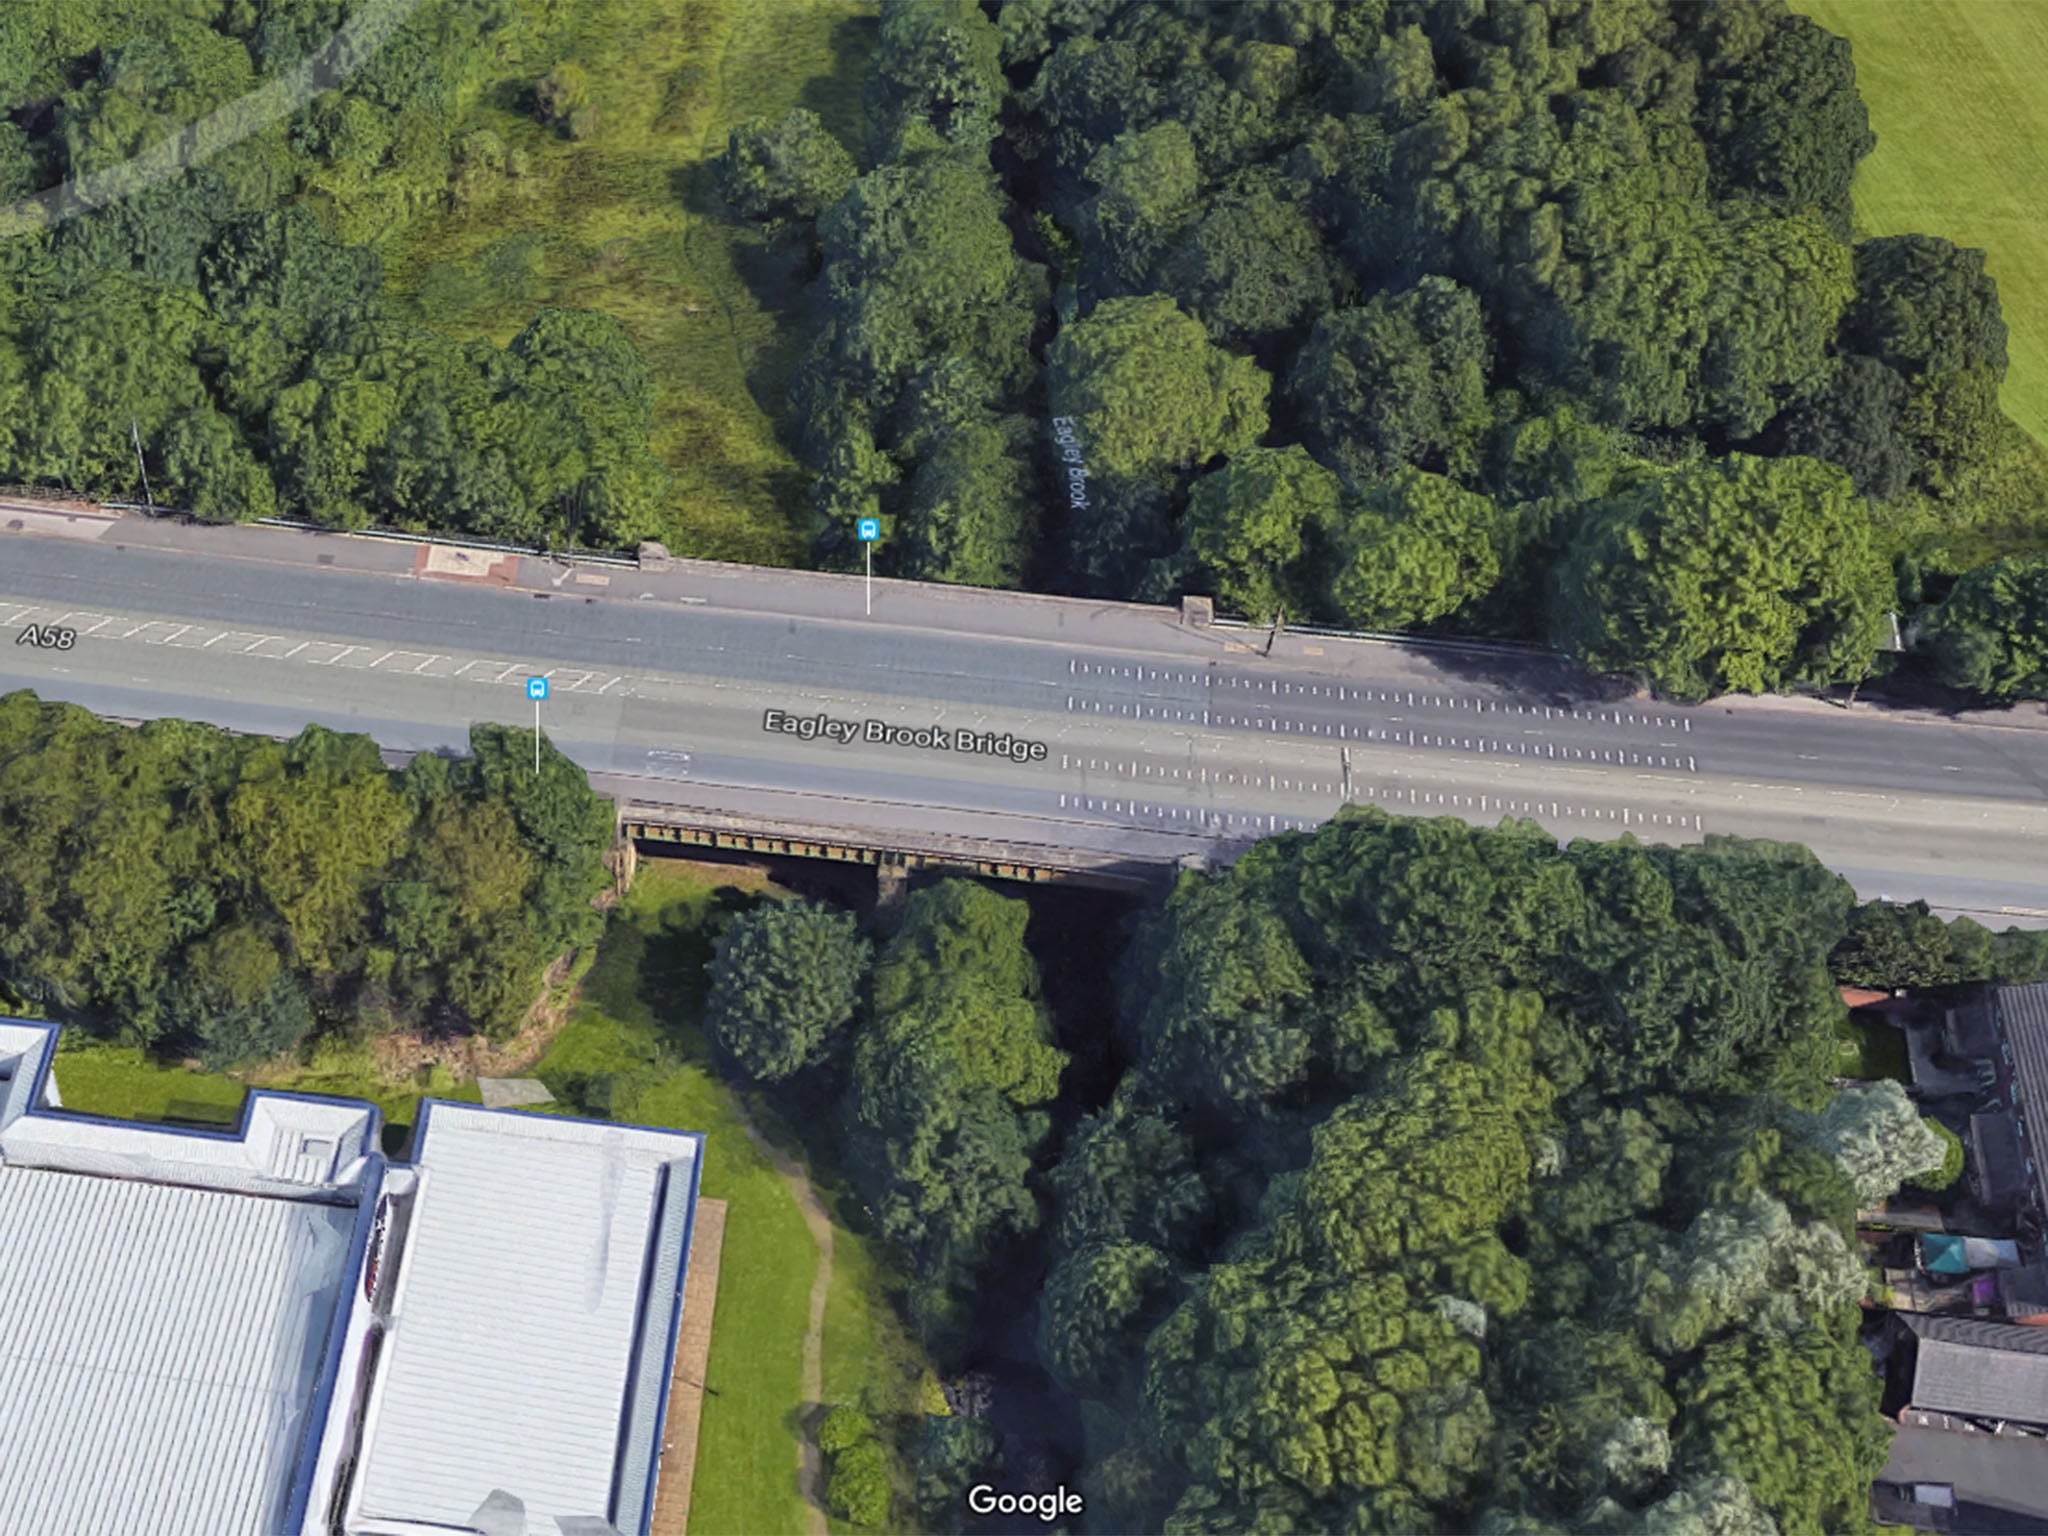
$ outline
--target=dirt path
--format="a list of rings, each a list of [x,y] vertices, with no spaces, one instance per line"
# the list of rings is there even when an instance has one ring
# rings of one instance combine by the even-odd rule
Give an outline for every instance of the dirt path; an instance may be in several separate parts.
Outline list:
[[[833,1231],[830,1217],[812,1187],[804,1164],[775,1148],[744,1113],[741,1117],[748,1139],[789,1187],[820,1254],[809,1297],[808,1316],[801,1358],[801,1399],[808,1408],[822,1405],[824,1398],[822,1374],[822,1335],[833,1270]],[[799,1447],[799,1487],[806,1506],[805,1536],[827,1536],[828,1526],[825,1510],[825,1471],[822,1455],[808,1433]]]

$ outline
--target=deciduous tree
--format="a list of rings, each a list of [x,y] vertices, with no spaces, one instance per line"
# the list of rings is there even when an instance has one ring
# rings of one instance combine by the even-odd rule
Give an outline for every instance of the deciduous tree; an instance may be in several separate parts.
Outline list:
[[[733,917],[718,938],[710,968],[705,1023],[714,1040],[750,1077],[767,1082],[780,1081],[821,1060],[854,1014],[869,961],[870,945],[858,933],[852,914],[808,902],[766,902]]]
[[[1302,617],[1313,611],[1317,600],[1316,550],[1338,522],[1344,492],[1336,475],[1315,462],[1301,446],[1245,449],[1194,483],[1181,525],[1181,546],[1162,584],[1212,594],[1223,611],[1262,622],[1284,611]]]
[[[1323,314],[1288,376],[1287,393],[1308,441],[1322,459],[1363,483],[1405,464],[1439,473],[1471,471],[1479,437],[1487,422],[1486,392],[1489,343],[1476,296],[1449,279],[1432,275],[1400,294],[1380,293],[1361,306]]]
[[[2007,558],[1965,573],[1929,620],[1928,631],[1941,676],[1952,686],[2000,703],[2048,696],[2048,558]]]
[[[1595,507],[1558,575],[1551,629],[1558,642],[1596,668],[1638,671],[1670,696],[1696,699],[1718,692],[1779,690],[1794,683],[1857,680],[1869,669],[1884,633],[1892,585],[1873,538],[1867,510],[1841,471],[1813,460],[1767,460],[1735,455],[1644,479]]]
[[[1403,466],[1360,498],[1331,537],[1336,552],[1329,568],[1327,607],[1343,624],[1360,629],[1404,629],[1434,622],[1480,601],[1500,579],[1509,533],[1508,519],[1488,498],[1465,490],[1443,477]]]
[[[857,172],[852,158],[812,110],[798,106],[775,123],[759,117],[731,129],[726,152],[719,162],[720,189],[728,204],[744,218],[762,222],[815,220],[824,209],[839,199]]]
[[[1064,328],[1047,353],[1048,387],[1054,414],[1075,422],[1090,475],[1089,506],[1069,509],[1070,566],[1077,583],[1096,591],[1126,590],[1145,560],[1163,553],[1170,533],[1170,504],[1195,471],[1254,444],[1266,429],[1269,380],[1254,362],[1213,346],[1198,320],[1182,312],[1169,297],[1107,299],[1086,317]]]
[[[1036,1227],[1040,1211],[1027,1181],[1033,1153],[1050,1126],[1041,1108],[1055,1096],[1065,1056],[1050,1043],[1035,964],[1023,944],[1026,904],[967,881],[950,880],[912,894],[901,928],[876,962],[872,988],[873,1020],[856,1041],[849,1097],[851,1168],[884,1233],[914,1256],[930,1294],[916,1305],[933,1343],[952,1343],[954,1302],[970,1276],[1005,1240]]]

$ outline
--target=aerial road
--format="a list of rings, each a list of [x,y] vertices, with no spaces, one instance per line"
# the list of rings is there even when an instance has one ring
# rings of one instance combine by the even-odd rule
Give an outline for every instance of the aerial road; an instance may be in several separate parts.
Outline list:
[[[2048,923],[2048,722],[2039,710],[1950,719],[1802,701],[1738,700],[1685,708],[1619,693],[1547,657],[1191,625],[1173,610],[877,581],[870,615],[861,578],[689,563],[654,570],[265,528],[214,528],[21,504],[0,505],[0,692],[23,686],[119,718],[186,717],[284,735],[315,721],[410,750],[460,748],[473,721],[533,724],[526,679],[548,677],[543,728],[607,790],[630,797],[886,830],[946,829],[1019,841],[1113,851],[1207,851],[1325,819],[1347,801],[1486,823],[1529,816],[1559,834],[1678,842],[1717,832],[1802,841],[1867,896],[1917,899],[1997,925]]]

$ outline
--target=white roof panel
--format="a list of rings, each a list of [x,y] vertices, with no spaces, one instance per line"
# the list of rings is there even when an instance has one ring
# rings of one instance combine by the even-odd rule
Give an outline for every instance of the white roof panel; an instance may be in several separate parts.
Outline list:
[[[696,1136],[435,1102],[424,1115],[418,1151],[419,1191],[400,1264],[392,1317],[368,1410],[348,1526],[358,1529],[427,1524],[467,1527],[488,1498],[501,1490],[520,1500],[533,1536],[558,1536],[562,1521],[607,1519],[628,1422],[627,1403],[658,1230],[693,1186]],[[649,1327],[673,1327],[674,1310],[655,1301],[646,1308]]]
[[[355,1207],[281,1199],[0,1163],[0,1477],[0,1532],[88,1536],[270,1536],[281,1526],[349,1254]]]

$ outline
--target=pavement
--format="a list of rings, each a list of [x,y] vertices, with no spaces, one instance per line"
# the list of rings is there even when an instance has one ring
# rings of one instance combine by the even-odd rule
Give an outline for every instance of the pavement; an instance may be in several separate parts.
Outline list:
[[[1487,824],[1530,816],[1557,834],[1683,842],[1723,833],[1802,841],[1866,895],[1921,900],[1992,924],[2048,925],[2048,716],[2040,707],[1952,716],[1798,700],[1723,700],[1688,708],[1635,696],[1538,652],[1285,634],[1185,625],[1173,609],[685,561],[663,570],[266,527],[217,527],[0,501],[0,691],[23,686],[119,718],[189,717],[243,730],[291,733],[310,721],[370,733],[390,749],[459,750],[476,721],[534,725],[526,678],[549,678],[541,726],[611,794],[884,830],[944,830],[1148,858],[1217,851],[1275,831],[1314,826],[1348,801]],[[69,651],[14,642],[26,626],[72,628]]]

